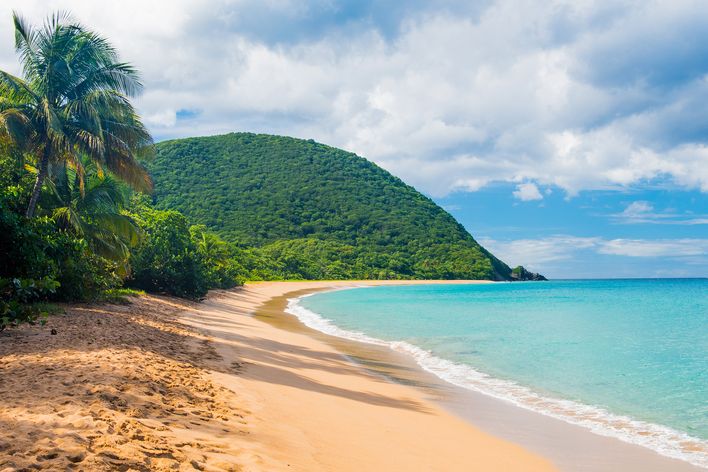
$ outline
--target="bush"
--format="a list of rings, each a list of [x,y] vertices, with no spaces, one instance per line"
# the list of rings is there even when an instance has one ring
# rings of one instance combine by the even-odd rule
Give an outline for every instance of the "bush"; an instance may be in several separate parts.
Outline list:
[[[53,225],[47,218],[38,218],[30,220],[11,210],[12,201],[6,196],[0,202],[0,248],[0,277],[37,278],[56,275],[57,266],[47,254],[50,245],[47,239],[42,236],[51,234],[55,231]]]
[[[64,301],[80,300],[85,301],[94,301],[101,297],[103,291],[119,287],[122,282],[121,278],[117,275],[115,263],[109,261],[93,253],[84,239],[76,239],[64,232],[57,232],[57,237],[50,239],[51,245],[48,251],[49,255],[57,263],[57,279],[62,283],[54,298]]]
[[[129,297],[139,297],[145,295],[145,292],[143,290],[139,290],[128,288],[116,288],[104,291],[99,300],[102,302],[116,304],[126,305],[131,303]]]
[[[41,316],[46,314],[36,302],[47,299],[61,285],[57,281],[49,277],[39,279],[0,278],[0,332],[9,326],[16,326],[22,323],[34,324]]]
[[[144,237],[140,244],[132,250],[130,262],[132,273],[126,282],[130,286],[148,291],[169,293],[181,297],[196,299],[203,297],[209,289],[203,263],[192,240],[187,219],[181,214],[175,211],[161,211],[150,208],[143,203],[134,208],[138,212],[132,216],[144,232]]]
[[[59,283],[58,289],[52,292],[52,299],[69,301],[74,300],[93,300],[104,290],[118,286],[121,282],[115,271],[115,265],[91,252],[85,240],[75,238],[65,231],[58,230],[51,219],[44,217],[28,219],[12,210],[6,194],[4,199],[0,200],[0,245],[3,249],[0,253],[0,277],[23,279],[52,279]]]
[[[243,269],[234,259],[234,249],[227,243],[222,240],[216,235],[207,231],[205,225],[195,225],[190,227],[190,236],[195,246],[198,256],[203,267],[203,271],[206,283],[208,288],[217,288],[226,289],[243,284]]]

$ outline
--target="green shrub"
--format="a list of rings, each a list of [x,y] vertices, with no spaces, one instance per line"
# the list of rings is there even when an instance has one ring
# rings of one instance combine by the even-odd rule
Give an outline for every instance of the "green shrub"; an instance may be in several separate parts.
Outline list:
[[[46,237],[55,231],[52,222],[46,218],[38,218],[30,220],[12,210],[13,199],[5,193],[0,200],[0,257],[0,277],[37,278],[48,276],[55,276],[57,268],[55,263],[47,254],[50,244]]]
[[[33,324],[46,313],[37,302],[45,300],[56,291],[60,284],[55,280],[49,277],[39,279],[0,278],[0,332],[9,326],[16,326],[22,323],[28,323]]]
[[[190,234],[188,221],[183,215],[175,211],[165,211],[155,210],[144,204],[138,204],[135,209],[134,219],[144,232],[143,240],[131,252],[130,264],[133,272],[126,281],[129,286],[153,292],[163,292],[186,298],[198,299],[207,294],[208,286],[204,267]]]
[[[52,243],[48,252],[57,265],[57,279],[62,283],[56,294],[56,299],[64,301],[80,300],[85,301],[93,301],[98,299],[104,291],[121,286],[122,279],[117,275],[115,263],[109,261],[93,253],[84,239],[76,239],[64,232],[57,232],[56,237],[49,239]]]
[[[131,303],[129,297],[138,297],[146,294],[143,290],[139,290],[128,288],[115,288],[106,290],[100,295],[99,301],[101,302],[125,305]]]
[[[11,205],[7,204],[7,193],[4,199],[0,199],[0,245],[3,249],[0,253],[0,277],[26,279],[39,279],[50,278],[59,282],[59,288],[52,293],[52,299],[65,301],[94,299],[104,290],[118,286],[121,282],[115,271],[115,265],[90,251],[86,241],[74,237],[65,231],[57,230],[56,226],[50,218],[44,217],[27,218],[10,209]]]
[[[208,288],[217,288],[226,289],[243,284],[243,273],[242,268],[233,258],[234,250],[229,244],[225,242],[215,234],[207,231],[205,225],[195,225],[190,227],[190,236],[195,246],[197,254],[203,267],[205,282]]]

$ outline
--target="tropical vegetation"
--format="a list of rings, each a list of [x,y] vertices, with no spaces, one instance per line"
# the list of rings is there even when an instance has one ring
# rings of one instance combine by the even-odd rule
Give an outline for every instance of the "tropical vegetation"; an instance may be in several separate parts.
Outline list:
[[[142,90],[138,75],[131,65],[121,62],[109,41],[62,14],[53,15],[38,29],[14,14],[15,45],[22,67],[22,78],[0,70],[0,276],[0,330],[17,323],[38,321],[46,301],[92,300],[114,295],[123,284],[193,298],[202,297],[209,288],[235,286],[240,280],[219,249],[224,243],[201,227],[193,228],[181,214],[152,209],[147,199],[138,195],[152,190],[152,181],[142,162],[154,155],[152,139],[129,100]]]
[[[166,141],[156,144],[156,157],[147,164],[155,183],[154,197],[158,208],[179,210],[192,220],[205,226],[241,250],[247,278],[371,278],[510,279],[511,269],[488,252],[449,214],[431,200],[386,171],[359,156],[309,140],[250,133],[233,133],[227,135]]]
[[[529,274],[519,269],[512,270],[478,244],[454,218],[428,198],[389,173],[359,156],[309,140],[245,133],[155,143],[130,102],[143,88],[134,67],[119,60],[117,52],[106,39],[62,14],[53,15],[38,29],[14,14],[15,45],[22,67],[21,78],[0,70],[0,330],[25,322],[40,322],[49,301],[116,300],[124,293],[161,292],[198,300],[212,288],[231,288],[248,279],[375,279],[452,278],[509,280],[527,278]]]
[[[22,65],[23,79],[0,70],[0,122],[16,147],[22,152],[33,156],[37,166],[35,181],[26,212],[27,217],[33,216],[45,180],[49,173],[49,166],[56,163],[75,168],[78,180],[83,178],[83,158],[93,161],[101,172],[104,168],[139,190],[145,190],[151,187],[150,177],[136,159],[152,151],[152,139],[128,100],[142,89],[137,73],[129,64],[119,62],[117,53],[106,39],[70,20],[67,14],[57,13],[49,18],[42,28],[34,28],[14,13],[15,47]]]

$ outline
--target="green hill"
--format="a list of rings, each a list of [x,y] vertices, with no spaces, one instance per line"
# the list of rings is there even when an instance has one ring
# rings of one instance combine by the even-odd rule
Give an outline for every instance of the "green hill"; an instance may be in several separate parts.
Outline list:
[[[158,144],[156,158],[147,165],[155,181],[155,203],[158,208],[178,209],[193,221],[205,225],[227,241],[243,247],[258,247],[256,257],[276,262],[281,272],[305,278],[421,278],[510,280],[511,269],[479,245],[455,219],[431,200],[378,166],[354,154],[308,140],[252,133],[233,133],[227,135],[166,141]]]

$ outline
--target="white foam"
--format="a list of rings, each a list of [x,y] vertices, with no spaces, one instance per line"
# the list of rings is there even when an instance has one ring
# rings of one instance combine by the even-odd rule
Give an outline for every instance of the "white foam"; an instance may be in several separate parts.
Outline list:
[[[626,442],[643,446],[653,450],[665,456],[686,461],[700,467],[708,468],[708,443],[668,427],[633,419],[629,417],[611,413],[600,407],[592,406],[569,400],[545,397],[536,393],[528,388],[510,381],[498,379],[478,371],[467,365],[452,362],[436,356],[432,353],[404,341],[386,341],[369,336],[363,333],[346,330],[338,327],[330,320],[303,307],[298,301],[306,296],[288,300],[286,312],[295,316],[307,326],[326,334],[356,341],[388,347],[396,351],[410,355],[425,370],[452,384],[509,402],[519,407],[540,413],[573,424],[583,426],[600,435],[617,438]]]

